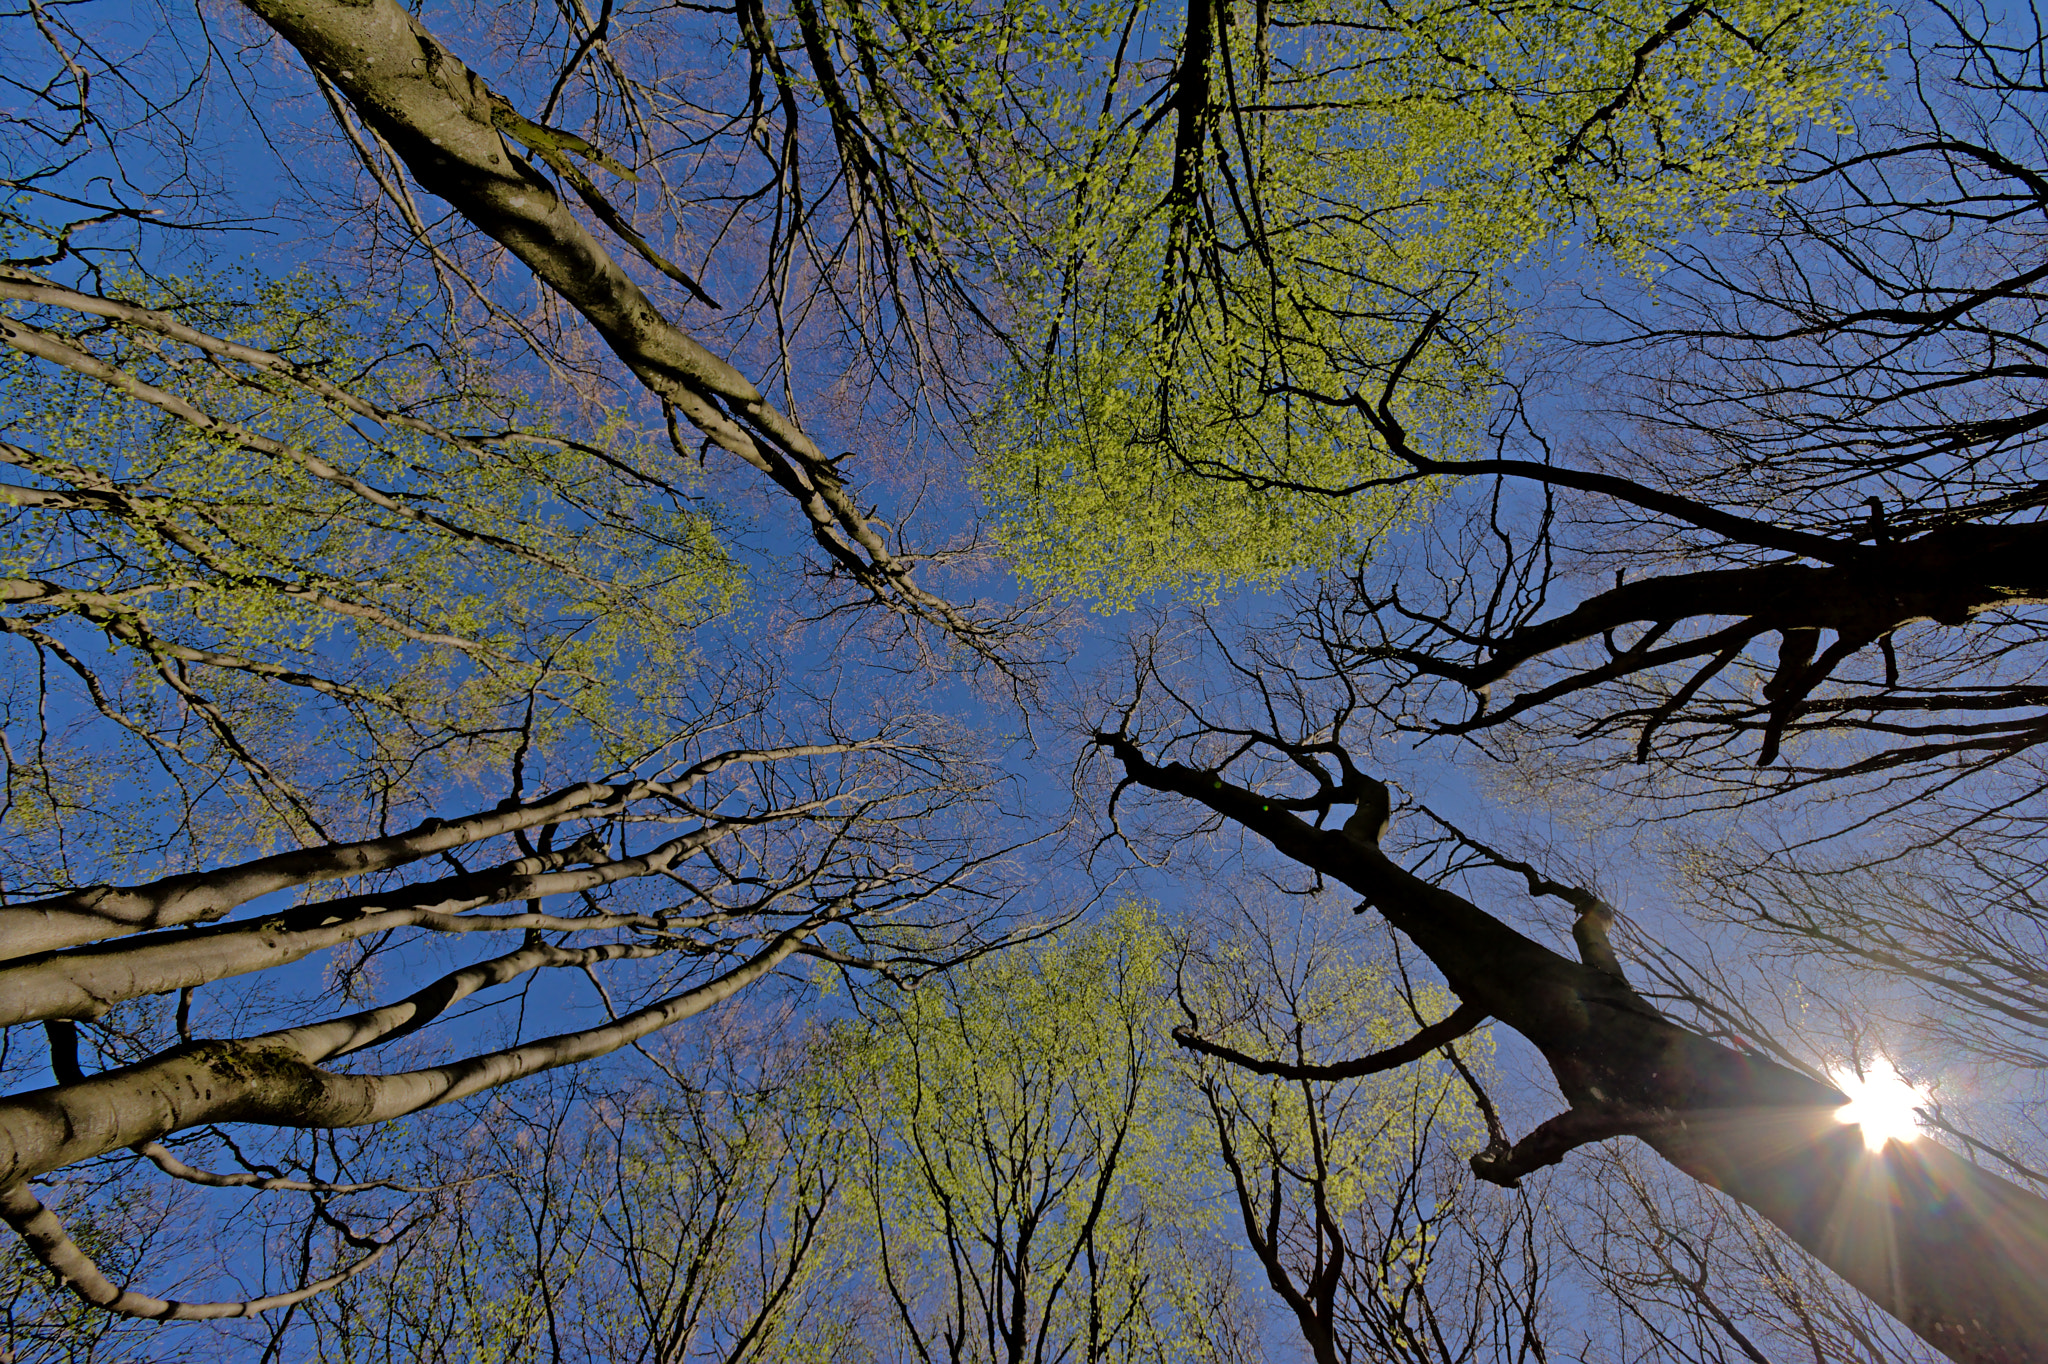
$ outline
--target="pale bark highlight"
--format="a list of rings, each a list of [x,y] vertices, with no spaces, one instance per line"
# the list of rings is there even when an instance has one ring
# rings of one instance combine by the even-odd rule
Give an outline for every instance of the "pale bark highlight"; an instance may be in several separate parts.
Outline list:
[[[244,1301],[188,1302],[156,1298],[113,1283],[70,1237],[61,1220],[21,1184],[0,1191],[0,1216],[19,1234],[33,1255],[67,1288],[86,1303],[120,1315],[158,1321],[199,1321],[244,1318],[292,1305],[339,1286],[380,1262],[390,1244],[382,1244],[334,1274],[288,1292]]]

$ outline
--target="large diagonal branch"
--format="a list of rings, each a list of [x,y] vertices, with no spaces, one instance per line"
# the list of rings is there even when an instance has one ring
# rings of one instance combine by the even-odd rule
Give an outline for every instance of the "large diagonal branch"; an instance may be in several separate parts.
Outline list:
[[[94,1019],[124,1000],[175,991],[275,968],[371,935],[416,927],[442,933],[549,931],[582,933],[626,929],[669,936],[718,922],[722,913],[673,914],[591,913],[576,917],[538,912],[478,916],[469,912],[489,905],[584,894],[628,880],[661,875],[745,829],[786,821],[815,819],[836,801],[825,797],[711,821],[630,858],[609,858],[595,833],[567,847],[515,859],[499,866],[394,889],[308,904],[247,920],[155,934],[46,954],[13,965],[0,964],[0,1026],[47,1019]]]
[[[0,961],[148,931],[216,920],[243,904],[277,891],[394,869],[425,858],[523,830],[580,819],[605,817],[631,802],[651,796],[682,797],[700,783],[731,766],[889,749],[891,739],[874,739],[733,749],[711,754],[666,781],[586,782],[529,801],[445,820],[433,817],[411,830],[381,837],[290,851],[223,868],[180,874],[129,887],[97,885],[39,900],[0,907]]]
[[[598,883],[590,874],[556,870],[578,861],[603,862],[602,848],[581,844],[486,869],[388,891],[310,903],[272,914],[226,924],[167,931],[41,955],[0,966],[0,1026],[51,1019],[92,1019],[125,1000],[180,990],[280,966],[372,934],[421,926],[452,933],[686,928],[649,915],[593,915],[577,918],[541,913],[475,916],[465,912],[492,903],[582,891]],[[710,842],[698,837],[685,853]]]
[[[432,818],[411,830],[378,838],[290,851],[223,868],[175,875],[128,888],[98,885],[41,900],[0,907],[0,961],[148,931],[216,920],[242,904],[276,891],[398,868],[415,861],[517,831],[597,813],[634,796],[640,784],[583,783],[529,803],[445,821]]]
[[[319,1129],[359,1126],[388,1121],[480,1093],[532,1074],[602,1056],[727,999],[775,969],[831,916],[814,915],[780,932],[751,957],[715,978],[597,1026],[418,1070],[388,1074],[345,1073],[323,1068],[320,1062],[407,1035],[446,1015],[459,1001],[537,969],[577,966],[662,952],[662,947],[618,944],[572,949],[538,942],[451,974],[401,1000],[348,1016],[235,1041],[199,1041],[67,1084],[0,1098],[0,1188],[12,1187],[75,1162],[214,1122]]]
[[[1679,1169],[1750,1206],[1937,1348],[1963,1364],[2018,1364],[2039,1359],[2039,1342],[2048,1338],[2048,1201],[1925,1141],[1869,1156],[1856,1133],[1833,1119],[1844,1098],[1825,1084],[1759,1056],[1740,1052],[1680,1027],[1607,969],[1571,960],[1518,932],[1463,897],[1401,868],[1378,846],[1389,808],[1388,792],[1376,782],[1358,783],[1357,812],[1342,829],[1319,829],[1272,798],[1224,779],[1223,773],[1154,761],[1125,733],[1099,733],[1095,741],[1115,755],[1129,784],[1193,801],[1269,841],[1282,854],[1358,893],[1428,956],[1458,995],[1522,1034],[1543,1054],[1576,1117],[1550,1124],[1528,1154],[1532,1164],[1548,1163],[1565,1132],[1634,1131]]]
[[[894,551],[821,450],[792,418],[776,410],[746,378],[670,319],[624,271],[551,184],[501,135],[503,100],[394,0],[245,0],[250,10],[299,52],[312,70],[334,84],[404,162],[416,181],[525,263],[540,281],[579,311],[641,382],[717,445],[761,471],[799,505],[814,539],[836,564],[888,606],[928,620],[977,648],[988,648],[987,628],[913,581],[910,564]]]
[[[22,1184],[0,1191],[0,1215],[20,1236],[31,1252],[71,1292],[88,1304],[120,1315],[156,1321],[194,1321],[245,1318],[298,1303],[338,1286],[376,1265],[391,1243],[381,1243],[334,1274],[287,1292],[248,1300],[220,1302],[188,1302],[156,1298],[113,1283],[69,1235],[61,1220]]]

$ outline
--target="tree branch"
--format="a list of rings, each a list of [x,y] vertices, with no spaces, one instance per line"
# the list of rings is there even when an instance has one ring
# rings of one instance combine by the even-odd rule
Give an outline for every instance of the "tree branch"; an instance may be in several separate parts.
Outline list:
[[[194,1321],[245,1318],[301,1302],[346,1282],[376,1264],[393,1242],[385,1241],[335,1274],[285,1293],[245,1301],[190,1303],[152,1297],[114,1284],[69,1236],[61,1220],[33,1195],[24,1183],[0,1191],[0,1215],[21,1237],[28,1249],[63,1285],[88,1304],[125,1316],[155,1321]]]
[[[1396,1046],[1348,1061],[1325,1064],[1298,1064],[1260,1059],[1197,1035],[1183,1026],[1172,1029],[1173,1039],[1184,1048],[1215,1057],[1252,1072],[1292,1080],[1343,1081],[1391,1070],[1415,1061],[1473,1031],[1488,1019],[1486,1009],[1473,1004],[1461,1004],[1452,1014]]]

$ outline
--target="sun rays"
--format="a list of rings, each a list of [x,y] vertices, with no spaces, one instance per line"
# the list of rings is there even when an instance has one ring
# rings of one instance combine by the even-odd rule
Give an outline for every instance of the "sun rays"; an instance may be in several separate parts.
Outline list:
[[[1929,1090],[1906,1081],[1888,1059],[1878,1055],[1864,1065],[1860,1076],[1849,1067],[1829,1071],[1829,1078],[1850,1100],[1836,1111],[1837,1122],[1859,1126],[1867,1150],[1876,1154],[1892,1139],[1908,1144],[1920,1135],[1916,1110],[1930,1102]]]

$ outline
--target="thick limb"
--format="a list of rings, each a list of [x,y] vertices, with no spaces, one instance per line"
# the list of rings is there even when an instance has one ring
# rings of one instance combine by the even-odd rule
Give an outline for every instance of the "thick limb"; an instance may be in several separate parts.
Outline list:
[[[981,652],[992,649],[988,628],[913,580],[911,560],[890,546],[887,527],[874,521],[830,460],[796,421],[770,404],[752,383],[678,325],[632,280],[550,183],[506,140],[507,103],[394,0],[246,0],[249,9],[300,53],[314,73],[332,83],[405,164],[418,183],[516,256],[539,280],[579,311],[640,382],[716,444],[765,474],[800,510],[816,543],[842,571],[891,608],[932,623]]]
[[[571,950],[538,943],[448,975],[404,999],[348,1016],[237,1041],[203,1041],[181,1046],[134,1064],[0,1100],[0,1186],[10,1186],[105,1152],[138,1145],[180,1130],[215,1122],[306,1128],[351,1127],[381,1122],[461,1099],[532,1074],[604,1055],[723,1001],[778,967],[819,925],[808,920],[778,934],[746,961],[712,979],[604,1024],[420,1070],[387,1074],[335,1072],[319,1063],[418,1031],[463,999],[542,967],[572,967],[629,955],[654,955],[664,949],[621,945]]]
[[[1655,1129],[1667,1116],[1656,1111],[1615,1109],[1574,1109],[1545,1121],[1521,1140],[1509,1146],[1498,1141],[1469,1159],[1476,1177],[1507,1188],[1518,1188],[1523,1177],[1539,1169],[1561,1162],[1565,1155],[1582,1146],[1624,1135],[1636,1135]]]
[[[1118,759],[1130,784],[1192,800],[1266,838],[1280,853],[1357,892],[1431,959],[1460,997],[1518,1031],[1541,1051],[1574,1111],[1499,1157],[1492,1170],[1512,1173],[1518,1151],[1539,1166],[1621,1118],[1672,1165],[1750,1206],[1920,1335],[1961,1364],[2016,1364],[2037,1359],[2048,1334],[2048,1202],[1932,1143],[1893,1144],[1873,1157],[1858,1134],[1834,1119],[1845,1097],[1805,1074],[1715,1042],[1674,1023],[1609,970],[1572,960],[1524,936],[1466,899],[1404,870],[1378,847],[1379,818],[1364,811],[1341,831],[1318,828],[1276,801],[1180,762],[1155,763],[1126,735],[1103,732],[1096,739]]]

